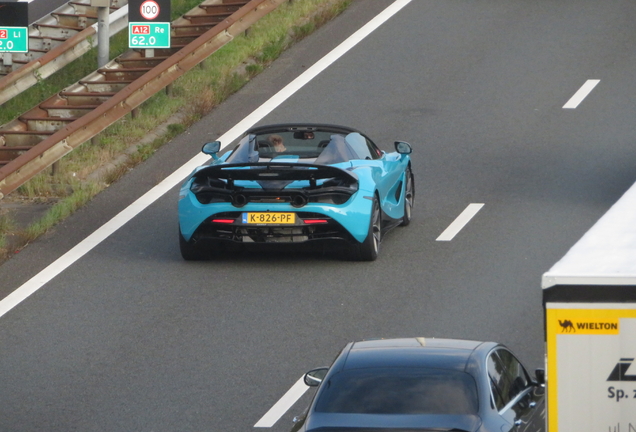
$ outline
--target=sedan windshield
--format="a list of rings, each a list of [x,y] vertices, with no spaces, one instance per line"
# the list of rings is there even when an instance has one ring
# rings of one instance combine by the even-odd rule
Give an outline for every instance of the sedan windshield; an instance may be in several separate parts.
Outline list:
[[[338,373],[322,384],[320,394],[315,408],[316,412],[337,413],[380,414],[458,414],[463,415],[478,414],[478,400],[475,380],[467,373],[449,370],[435,369],[405,368],[366,368],[360,369],[346,370]]]

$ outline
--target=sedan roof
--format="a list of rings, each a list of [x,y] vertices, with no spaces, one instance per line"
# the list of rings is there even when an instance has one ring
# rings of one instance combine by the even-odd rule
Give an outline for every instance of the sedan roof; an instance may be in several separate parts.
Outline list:
[[[464,371],[469,358],[476,348],[483,344],[483,342],[449,339],[421,338],[405,338],[401,339],[373,340],[356,342],[352,345],[343,368],[348,369],[376,367],[421,367]]]

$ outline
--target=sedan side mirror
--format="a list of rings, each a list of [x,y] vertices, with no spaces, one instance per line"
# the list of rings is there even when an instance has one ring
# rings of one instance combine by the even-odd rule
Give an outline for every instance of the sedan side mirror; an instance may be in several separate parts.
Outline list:
[[[304,377],[304,381],[307,386],[319,386],[328,372],[329,368],[325,367],[317,368],[310,371],[306,373]]]
[[[400,154],[411,154],[412,152],[412,148],[410,144],[406,142],[401,141],[397,141],[394,143],[396,151]]]
[[[218,156],[216,154],[220,151],[221,147],[221,142],[219,141],[213,141],[215,142],[210,142],[203,145],[202,150],[203,153],[211,156],[215,159],[218,159]]]
[[[540,385],[542,386],[545,385],[545,369],[541,369],[543,368],[539,369],[536,369],[535,372],[536,382]]]

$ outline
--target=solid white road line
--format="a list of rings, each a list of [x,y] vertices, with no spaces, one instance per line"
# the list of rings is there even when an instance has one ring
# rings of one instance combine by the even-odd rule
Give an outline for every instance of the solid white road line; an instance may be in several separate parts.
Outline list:
[[[483,203],[470,203],[467,207],[440,235],[435,241],[449,241],[453,239],[463,228],[477,213],[484,205]]]
[[[270,428],[294,405],[307,390],[309,387],[304,382],[304,374],[285,394],[254,426],[260,428]]]
[[[63,271],[84,255],[178,184],[197,167],[210,159],[207,155],[200,153],[170,175],[100,228],[2,300],[0,302],[0,318]],[[413,0],[397,0],[333,50],[223,135],[218,139],[226,146],[236,139],[247,129],[263,118],[315,77],[400,10]]]
[[[563,109],[575,109],[595,87],[601,80],[597,80],[589,79],[584,84],[571,98],[563,107]]]

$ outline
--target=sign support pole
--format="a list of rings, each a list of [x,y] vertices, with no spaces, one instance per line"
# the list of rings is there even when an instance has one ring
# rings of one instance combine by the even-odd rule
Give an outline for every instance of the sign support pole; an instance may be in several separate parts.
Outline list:
[[[6,53],[2,53],[2,57],[4,73],[7,74],[11,73],[13,69],[12,54],[11,52],[4,52]]]
[[[100,68],[106,65],[109,61],[109,42],[110,38],[109,31],[109,7],[98,7],[98,67]]]

